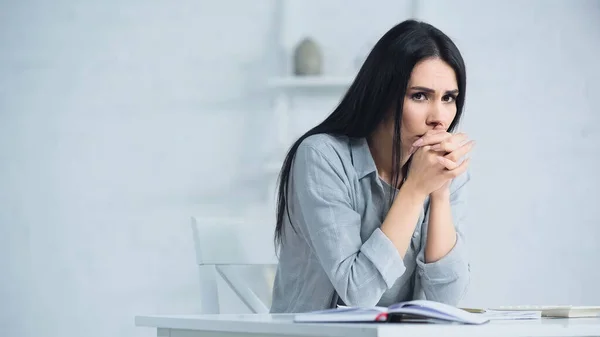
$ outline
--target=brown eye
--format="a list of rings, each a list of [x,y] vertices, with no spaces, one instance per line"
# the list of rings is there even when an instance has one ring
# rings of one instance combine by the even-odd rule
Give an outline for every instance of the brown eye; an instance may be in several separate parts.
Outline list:
[[[454,102],[456,99],[457,98],[453,95],[445,95],[442,99],[444,102],[449,103]]]
[[[422,101],[426,99],[426,95],[424,93],[420,92],[419,92],[411,95],[411,99],[418,101]]]

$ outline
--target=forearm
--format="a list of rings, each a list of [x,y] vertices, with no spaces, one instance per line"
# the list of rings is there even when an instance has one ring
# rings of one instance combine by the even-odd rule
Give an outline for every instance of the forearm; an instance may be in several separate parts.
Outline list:
[[[381,230],[389,239],[393,243],[401,257],[404,258],[420,215],[426,196],[421,194],[411,185],[408,182],[402,185],[385,219],[381,226]]]
[[[452,212],[450,204],[450,193],[448,189],[444,191],[433,193],[430,199],[430,208],[428,229],[427,240],[425,250],[425,263],[431,263],[436,262],[448,254],[452,250],[456,243],[457,238],[455,227],[452,218]]]
[[[426,299],[456,305],[464,296],[469,286],[470,280],[470,270],[468,254],[465,244],[464,232],[467,220],[466,216],[467,212],[466,197],[464,185],[469,181],[469,174],[454,179],[447,189],[437,190],[431,194],[428,212],[429,216],[427,221],[424,242],[417,257],[417,262],[419,274]]]

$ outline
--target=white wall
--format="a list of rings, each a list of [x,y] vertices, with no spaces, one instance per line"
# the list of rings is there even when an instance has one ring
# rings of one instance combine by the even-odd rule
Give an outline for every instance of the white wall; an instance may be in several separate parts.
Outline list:
[[[597,238],[600,233],[600,199],[596,193],[600,186],[597,168],[600,163],[600,134],[595,126],[600,120],[594,97],[600,90],[600,66],[598,62],[600,51],[600,4],[596,1],[501,2],[491,7],[472,1],[455,1],[440,3],[427,2],[422,8],[423,18],[437,23],[463,46],[469,74],[465,128],[478,141],[473,168],[471,242],[474,282],[467,301],[479,304],[488,303],[500,304],[518,301],[523,303],[600,304],[600,271],[596,268],[600,254]],[[451,10],[453,19],[445,19]]]
[[[263,82],[282,68],[277,59],[274,1],[104,1],[65,0],[52,2],[0,1],[0,276],[0,325],[15,335],[76,336],[85,331],[87,336],[151,336],[153,331],[133,327],[133,315],[140,313],[192,313],[198,310],[197,280],[188,216],[192,214],[268,214],[256,184],[240,185],[269,150],[269,94]],[[598,118],[593,93],[600,92],[598,56],[600,52],[600,7],[596,1],[511,1],[489,7],[467,0],[447,2],[422,2],[418,15],[443,29],[457,41],[467,59],[469,78],[465,128],[478,142],[473,164],[471,246],[473,261],[473,286],[465,302],[480,305],[527,303],[600,304],[597,237],[600,214],[596,192],[600,187],[596,168],[600,152]],[[409,1],[361,1],[350,5],[339,0],[322,3],[311,1],[288,3],[282,40],[285,48],[305,34],[312,34],[324,47],[326,72],[336,74],[351,72],[356,55],[388,28],[409,16]],[[311,114],[297,114],[299,131],[328,112],[336,98],[321,97],[321,103],[306,104]]]
[[[13,2],[1,2],[0,128],[2,165],[0,200],[2,288],[1,325],[20,335],[27,325],[29,332],[57,336],[82,335],[101,336],[150,335],[133,327],[133,314],[148,312],[194,312],[199,306],[196,271],[188,216],[205,212],[222,213],[224,195],[230,196],[232,213],[244,213],[239,204],[253,195],[241,190],[233,191],[234,178],[249,159],[240,148],[249,121],[263,112],[264,100],[252,84],[268,73],[267,42],[271,2],[223,2],[219,7],[207,2],[111,1]]]

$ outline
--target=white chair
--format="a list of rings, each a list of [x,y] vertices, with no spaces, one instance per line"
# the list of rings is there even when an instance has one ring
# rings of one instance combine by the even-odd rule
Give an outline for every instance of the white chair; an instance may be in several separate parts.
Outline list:
[[[273,233],[274,227],[259,221],[248,221],[237,219],[192,217],[191,221],[200,280],[201,300],[201,313],[212,314],[221,313],[217,281],[220,276],[227,285],[248,308],[253,313],[269,313],[269,304],[264,303],[238,273],[233,266],[275,266],[277,262],[273,241]],[[272,275],[265,275],[265,282],[272,282]]]

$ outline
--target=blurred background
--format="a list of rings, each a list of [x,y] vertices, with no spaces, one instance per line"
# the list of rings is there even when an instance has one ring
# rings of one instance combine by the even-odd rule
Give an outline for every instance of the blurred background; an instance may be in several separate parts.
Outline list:
[[[393,25],[412,17],[432,23],[454,39],[466,60],[468,78],[465,115],[462,127],[478,144],[472,157],[471,212],[468,235],[473,281],[463,305],[559,304],[600,305],[600,245],[599,159],[600,143],[598,97],[600,85],[600,0],[494,1],[286,0],[159,1],[155,0],[58,0],[54,1],[0,0],[0,324],[3,334],[15,336],[154,336],[155,330],[134,327],[135,314],[194,314],[200,310],[198,275],[189,220],[191,215],[220,218],[262,219],[266,229],[274,223],[273,183],[286,145],[332,110],[375,41]],[[315,42],[322,54],[321,80],[298,82],[293,76],[294,50],[305,37]],[[237,312],[236,301],[225,293],[224,311]]]

